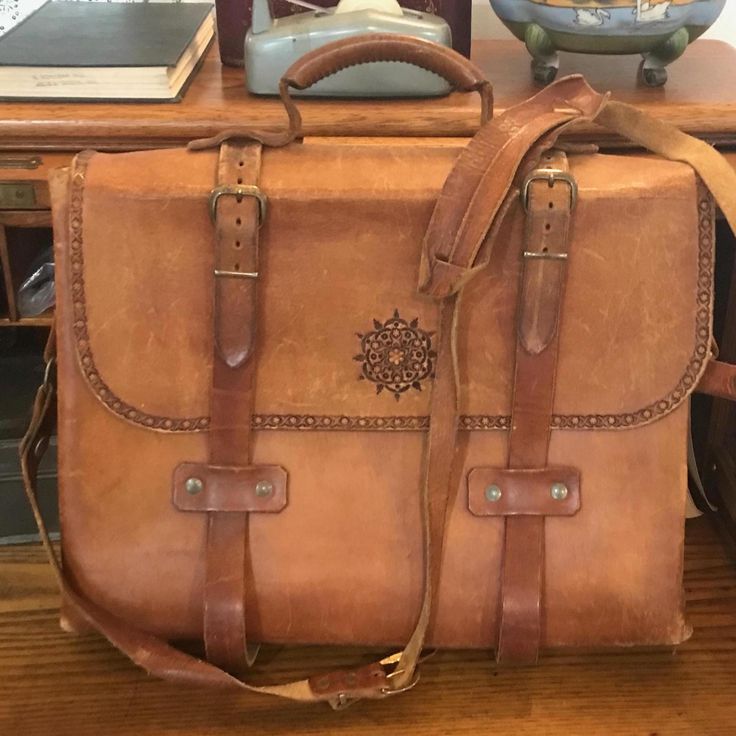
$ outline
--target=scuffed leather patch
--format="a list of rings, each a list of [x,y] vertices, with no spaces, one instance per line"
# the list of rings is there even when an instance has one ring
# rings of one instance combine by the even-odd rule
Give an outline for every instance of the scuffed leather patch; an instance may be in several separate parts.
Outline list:
[[[129,424],[164,433],[186,433],[207,431],[210,421],[203,403],[149,400],[143,383],[130,370],[123,379],[110,367],[121,363],[115,359],[121,338],[116,326],[126,324],[122,316],[101,308],[99,291],[90,295],[90,285],[102,283],[98,274],[104,260],[97,255],[92,260],[97,264],[90,274],[84,257],[104,250],[92,235],[92,243],[83,244],[86,224],[95,208],[85,207],[85,177],[91,154],[80,154],[72,169],[69,209],[69,244],[67,261],[61,265],[70,282],[71,308],[66,313],[76,348],[79,369],[91,391],[106,408]],[[692,332],[688,331],[688,354],[683,356],[678,375],[656,381],[657,391],[645,391],[650,382],[639,381],[637,398],[625,403],[609,400],[597,411],[593,401],[568,408],[573,392],[569,367],[560,373],[557,413],[552,416],[551,428],[563,430],[621,430],[645,426],[673,412],[693,392],[703,373],[710,354],[710,319],[712,302],[713,246],[713,203],[704,187],[699,186],[697,207],[699,247],[688,276],[697,276],[692,302]],[[254,429],[345,430],[425,430],[427,423],[425,399],[430,381],[425,379],[422,394],[410,388],[401,394],[408,405],[403,417],[375,416],[366,404],[344,388],[345,381],[355,382],[350,367],[350,353],[340,352],[340,369],[333,369],[343,392],[326,393],[319,401],[279,404],[269,411],[274,389],[259,406],[253,420]],[[494,392],[486,389],[491,381],[476,368],[485,362],[474,359],[462,367],[469,374],[472,401],[460,419],[461,430],[503,430],[508,428],[507,408]],[[501,358],[492,382],[496,387],[509,379],[508,363]],[[621,380],[661,374],[654,357],[648,370],[632,371]],[[622,396],[606,370],[601,396]],[[609,362],[589,351],[586,358],[576,362],[587,369]],[[191,385],[203,383],[206,371],[192,353],[188,359],[198,372]],[[599,332],[592,332],[591,345],[600,345],[597,334],[615,336],[602,319]],[[343,416],[335,403],[334,396],[350,396]],[[487,323],[481,336],[498,330],[501,326]],[[613,356],[622,354],[615,344],[607,346]],[[275,350],[270,362],[264,361],[264,369],[273,370]],[[423,312],[422,320],[431,327],[429,310]],[[107,160],[98,169],[118,169]],[[99,181],[90,188],[100,193]],[[324,381],[325,392],[329,392],[329,381]],[[105,337],[101,336],[101,325],[105,325]],[[500,311],[505,301],[495,305]],[[582,320],[581,330],[590,320]],[[152,322],[149,329],[159,330]],[[127,162],[127,154],[118,159]],[[479,394],[491,398],[476,399]],[[637,341],[631,337],[629,347]]]

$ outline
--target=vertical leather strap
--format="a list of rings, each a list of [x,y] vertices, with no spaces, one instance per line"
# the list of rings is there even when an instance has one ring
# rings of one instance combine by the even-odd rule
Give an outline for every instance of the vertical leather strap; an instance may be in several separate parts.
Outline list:
[[[212,389],[210,402],[209,461],[212,466],[249,466],[251,461],[251,423],[254,399],[255,346],[257,318],[259,199],[251,194],[237,194],[257,186],[260,170],[261,146],[255,143],[226,144],[221,147],[218,168],[218,187],[215,191],[213,205],[215,224],[214,320],[215,342]],[[208,659],[231,671],[237,671],[253,663],[257,649],[249,652],[246,634],[246,593],[248,550],[248,512],[212,511],[208,513],[206,576],[204,591],[204,641]]]
[[[565,284],[569,226],[576,193],[572,182],[565,180],[567,164],[564,154],[553,151],[542,159],[540,170],[530,178],[524,199],[527,212],[522,269],[517,316],[517,341],[511,427],[508,452],[508,467],[512,469],[537,469],[546,467],[557,366],[560,316]],[[500,628],[496,653],[498,662],[525,664],[536,663],[541,641],[544,550],[544,516],[511,516],[506,518],[502,576]],[[544,170],[560,173],[544,175]]]
[[[450,506],[452,473],[455,454],[458,419],[457,398],[457,376],[455,366],[456,322],[460,299],[458,294],[439,301],[439,316],[437,332],[438,348],[430,405],[430,426],[426,444],[421,492],[422,530],[424,554],[424,588],[422,602],[414,630],[400,657],[393,684],[396,689],[407,687],[415,680],[415,672],[427,634],[435,614],[441,573],[446,522]]]

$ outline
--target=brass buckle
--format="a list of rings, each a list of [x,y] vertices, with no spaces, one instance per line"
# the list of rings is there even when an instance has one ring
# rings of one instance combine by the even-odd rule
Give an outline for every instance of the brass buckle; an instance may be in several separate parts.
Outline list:
[[[525,212],[528,212],[529,202],[529,189],[532,182],[540,180],[546,180],[551,189],[557,181],[561,181],[567,184],[570,188],[570,207],[571,211],[576,205],[578,196],[578,188],[577,183],[571,174],[560,169],[554,168],[541,168],[533,171],[526,177],[522,185],[521,196],[522,205]]]
[[[382,688],[381,693],[386,697],[391,696],[411,690],[419,681],[419,671],[415,670],[412,680],[406,685],[400,688]],[[378,663],[385,668],[399,664],[403,651],[387,656]],[[395,677],[404,672],[404,669],[398,669],[396,668],[386,675],[386,679],[390,680]],[[420,658],[420,662],[427,658],[428,657]]]
[[[260,228],[265,220],[267,209],[267,198],[258,186],[252,185],[223,185],[215,188],[211,191],[209,201],[209,210],[211,221],[215,224],[217,215],[217,203],[220,197],[225,196],[233,196],[241,198],[246,197],[252,197],[258,200],[259,216],[258,227]]]

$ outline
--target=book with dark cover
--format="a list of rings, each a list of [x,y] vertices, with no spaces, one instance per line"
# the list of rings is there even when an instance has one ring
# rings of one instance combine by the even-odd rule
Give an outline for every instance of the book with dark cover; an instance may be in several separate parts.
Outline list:
[[[171,99],[178,95],[211,41],[214,33],[213,5],[209,3],[118,3],[48,2],[0,39],[0,96],[8,98],[57,99]]]

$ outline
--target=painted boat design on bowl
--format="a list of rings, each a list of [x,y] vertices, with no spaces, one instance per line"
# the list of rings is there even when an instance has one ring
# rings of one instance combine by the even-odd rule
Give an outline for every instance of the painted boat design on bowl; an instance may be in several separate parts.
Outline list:
[[[645,84],[658,87],[667,81],[666,66],[683,54],[690,43],[704,33],[717,20],[727,0],[491,0],[494,11],[515,36],[525,43],[532,57],[532,68],[536,81],[547,84],[555,78],[559,64],[558,51],[605,54],[641,54],[643,58],[640,73]]]

